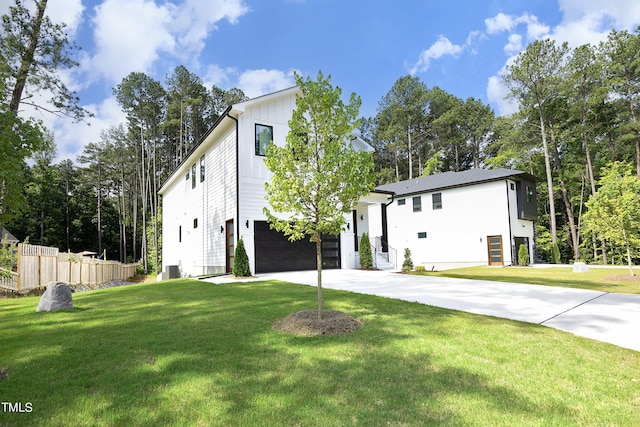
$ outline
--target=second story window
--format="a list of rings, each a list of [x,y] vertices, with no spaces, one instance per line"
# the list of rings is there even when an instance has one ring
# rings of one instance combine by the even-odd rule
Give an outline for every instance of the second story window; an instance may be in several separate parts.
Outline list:
[[[205,179],[205,156],[202,156],[200,159],[200,182],[203,182]]]
[[[413,197],[413,212],[421,212],[421,196],[416,196],[418,197]]]
[[[196,186],[196,164],[193,164],[191,170],[191,178],[192,188],[195,188]]]
[[[433,210],[442,209],[442,198],[441,193],[435,193],[433,194],[432,195],[432,206]]]
[[[273,140],[273,127],[271,126],[256,124],[255,127],[255,154],[261,156],[266,156],[266,152],[269,145]]]

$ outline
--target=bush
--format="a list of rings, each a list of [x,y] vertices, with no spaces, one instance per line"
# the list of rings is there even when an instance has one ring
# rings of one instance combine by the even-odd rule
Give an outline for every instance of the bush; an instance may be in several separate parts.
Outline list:
[[[234,257],[233,274],[237,277],[250,277],[251,274],[248,257],[244,245],[242,238],[240,238],[236,247]]]
[[[415,271],[418,272],[424,272],[426,271],[426,267],[422,265],[419,265],[415,267]]]
[[[527,248],[524,244],[520,244],[518,251],[518,264],[521,266],[528,266],[530,263],[530,259],[529,252]]]
[[[409,248],[405,248],[404,253],[404,261],[402,267],[402,271],[412,271],[414,267],[413,262],[411,258],[411,252]]]
[[[364,233],[361,237],[359,249],[360,261],[360,267],[363,269],[369,269],[373,268],[373,261],[370,242],[369,238],[368,233]]]

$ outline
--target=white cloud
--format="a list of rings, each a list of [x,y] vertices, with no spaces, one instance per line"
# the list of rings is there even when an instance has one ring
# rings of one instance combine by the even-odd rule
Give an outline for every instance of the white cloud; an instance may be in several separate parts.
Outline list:
[[[70,159],[74,161],[77,155],[82,153],[85,145],[90,142],[100,142],[100,133],[112,126],[115,126],[125,122],[126,115],[118,104],[114,97],[108,97],[98,104],[93,104],[85,106],[87,110],[94,114],[94,117],[86,120],[86,123],[74,123],[68,119],[56,119],[49,127],[53,131],[58,151],[57,154],[56,162],[66,159]]]
[[[82,68],[95,79],[105,78],[111,83],[117,82],[132,71],[150,72],[162,54],[169,54],[186,62],[196,63],[210,33],[222,19],[234,24],[239,18],[249,10],[244,4],[244,0],[185,0],[178,4],[167,2],[157,3],[152,0],[106,0],[95,8],[94,35],[96,50],[93,55],[85,55]]]
[[[510,32],[518,24],[511,15],[507,15],[501,12],[494,17],[485,19],[485,26],[488,34],[497,34],[506,31]]]
[[[510,115],[518,111],[518,103],[512,100],[506,99],[506,97],[509,93],[508,88],[503,83],[500,76],[492,76],[488,78],[487,89],[487,96],[490,102],[497,106],[498,114],[501,115]]]
[[[455,57],[459,56],[465,48],[462,46],[453,44],[449,39],[441,35],[435,43],[421,53],[418,60],[415,65],[411,68],[410,73],[414,74],[425,71],[429,68],[432,59],[437,59],[447,55]]]
[[[238,74],[236,69],[231,67],[222,68],[217,65],[213,64],[207,67],[203,80],[206,87],[209,88],[215,85],[215,86],[223,88],[228,85],[232,78],[233,78]]]
[[[261,95],[291,87],[295,85],[294,70],[284,72],[280,70],[275,70],[258,69],[254,70],[249,70],[245,71],[239,76],[237,85],[250,99]]]
[[[518,54],[522,49],[523,51],[522,36],[514,33],[509,35],[508,40],[508,44],[504,48],[505,53],[509,55]]]

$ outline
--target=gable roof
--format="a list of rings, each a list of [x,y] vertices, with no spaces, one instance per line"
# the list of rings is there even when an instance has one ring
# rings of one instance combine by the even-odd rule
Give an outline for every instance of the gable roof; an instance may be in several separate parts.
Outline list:
[[[376,190],[389,191],[393,192],[398,196],[431,192],[439,190],[501,180],[519,177],[535,182],[535,178],[527,173],[517,170],[501,168],[492,170],[482,169],[473,169],[457,172],[446,172],[429,176],[387,184],[376,187]]]
[[[14,236],[5,228],[1,226],[0,227],[0,243],[11,243],[11,244],[20,242],[19,241],[15,236]]]

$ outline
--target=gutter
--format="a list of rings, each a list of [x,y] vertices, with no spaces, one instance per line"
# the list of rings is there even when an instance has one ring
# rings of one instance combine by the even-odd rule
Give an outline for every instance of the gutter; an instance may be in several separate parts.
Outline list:
[[[240,227],[240,196],[239,163],[239,124],[238,119],[230,115],[231,107],[230,107],[224,112],[224,117],[228,117],[235,122],[236,132],[236,171],[236,214],[237,218],[236,220],[234,234],[236,241],[234,244],[234,248],[239,239]]]

